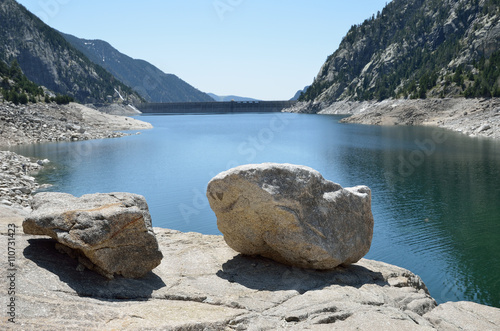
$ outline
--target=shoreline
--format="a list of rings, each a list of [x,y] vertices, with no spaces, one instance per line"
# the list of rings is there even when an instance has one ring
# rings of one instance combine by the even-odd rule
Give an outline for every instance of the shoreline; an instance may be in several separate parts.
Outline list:
[[[16,326],[32,329],[48,327],[57,331],[63,325],[76,329],[125,329],[129,330],[200,329],[241,330],[252,329],[273,330],[280,329],[295,330],[394,329],[429,330],[475,329],[496,330],[500,327],[500,309],[467,301],[448,302],[437,305],[419,276],[406,269],[379,261],[363,259],[354,264],[327,271],[321,271],[291,267],[260,257],[243,256],[229,248],[222,236],[187,233],[161,228],[154,228],[161,250],[165,257],[160,265],[142,279],[115,278],[111,281],[89,270],[79,268],[77,261],[56,250],[54,240],[23,234],[21,223],[28,212],[0,206],[0,243],[14,240],[16,244],[15,273],[10,284],[15,287],[14,305],[10,315],[1,316],[0,320],[16,322]],[[7,275],[6,259],[2,263],[2,274]],[[15,237],[7,231],[17,225]]]
[[[39,103],[24,105],[17,105],[7,103],[0,103],[0,148],[4,149],[16,145],[48,142],[73,141],[123,137],[128,134],[116,131],[152,129],[152,124],[128,117],[107,114],[80,104],[74,103],[63,105]]]
[[[27,157],[8,151],[9,147],[20,145],[53,142],[64,142],[90,140],[109,138],[117,138],[130,135],[119,130],[146,130],[152,128],[152,124],[128,117],[107,114],[80,104],[74,103],[63,105],[41,103],[15,106],[11,103],[0,103],[0,205],[22,208],[30,208],[30,201],[33,193],[40,187],[33,176],[51,161],[49,160],[33,160]],[[115,112],[119,111],[121,107],[115,106]],[[129,110],[127,115],[134,113]]]
[[[449,302],[437,305],[418,276],[403,268],[376,261],[363,259],[352,268],[342,268],[329,273],[286,267],[266,259],[239,255],[228,247],[221,236],[210,236],[197,233],[183,233],[168,229],[154,228],[166,257],[160,266],[144,279],[134,280],[118,279],[112,282],[104,281],[89,270],[79,271],[75,261],[58,253],[50,240],[26,235],[22,232],[22,221],[30,212],[29,197],[38,187],[36,181],[30,182],[30,171],[39,171],[46,161],[35,162],[11,152],[0,152],[0,162],[8,160],[5,166],[17,190],[10,184],[6,184],[17,200],[20,192],[27,197],[5,205],[0,197],[0,241],[7,243],[9,223],[17,226],[16,243],[17,256],[16,287],[16,299],[19,303],[16,321],[24,327],[35,328],[50,326],[56,329],[71,316],[69,323],[75,328],[112,328],[139,329],[202,328],[245,329],[251,327],[266,329],[328,329],[359,328],[366,329],[391,325],[397,328],[440,330],[481,327],[486,330],[500,328],[500,309],[471,302]],[[104,138],[120,125],[144,129],[138,120],[137,127],[128,119],[114,119],[115,123],[108,123],[109,118],[86,107],[70,105],[81,116],[79,122],[62,121],[84,127],[96,122],[95,139]],[[86,317],[89,313],[96,317],[91,320]],[[64,126],[64,133],[73,130]],[[80,313],[74,314],[75,306]]]
[[[289,112],[329,115],[351,115],[341,120],[342,123],[353,123],[369,125],[418,125],[439,127],[462,133],[471,137],[482,137],[496,139],[500,139],[500,98],[480,99],[450,98],[442,99],[418,99],[412,100],[398,99],[379,101],[368,101],[360,102],[342,101],[329,104],[308,102],[299,104],[287,110]]]

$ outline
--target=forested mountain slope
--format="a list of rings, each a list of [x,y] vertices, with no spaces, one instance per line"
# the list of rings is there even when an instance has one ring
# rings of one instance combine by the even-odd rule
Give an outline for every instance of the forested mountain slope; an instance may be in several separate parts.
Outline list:
[[[481,97],[500,96],[500,0],[393,0],[380,12],[358,25],[352,26],[336,51],[330,55],[309,89],[300,97],[300,101],[311,101],[327,103],[343,100],[380,100],[405,97],[414,98],[463,96],[468,97]]]
[[[108,96],[118,96],[117,90],[126,101],[131,103],[138,102],[143,99],[139,95],[100,66],[93,63],[83,54],[72,46],[55,30],[48,26],[22,6],[13,0],[0,0],[0,60],[9,65],[15,60],[28,79],[37,84],[45,87],[59,94],[68,95],[83,103],[97,103],[109,100]]]

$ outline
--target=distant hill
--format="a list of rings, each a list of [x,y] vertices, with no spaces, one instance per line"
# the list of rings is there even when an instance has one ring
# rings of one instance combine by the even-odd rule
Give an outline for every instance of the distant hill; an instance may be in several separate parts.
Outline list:
[[[251,98],[236,96],[232,95],[226,96],[219,96],[212,93],[206,93],[214,100],[220,102],[226,102],[234,100],[235,101],[261,101],[256,99]]]
[[[58,32],[47,25],[14,0],[0,0],[0,60],[9,65],[16,59],[24,75],[33,82],[43,86],[59,94],[72,96],[78,101],[86,103],[94,103],[110,101],[108,96],[119,98],[117,94],[130,103],[139,102],[143,99],[129,87],[121,82],[103,68],[90,61],[87,57],[67,42]]]
[[[293,98],[290,99],[290,101],[294,101],[299,100],[299,99],[303,93],[305,93],[310,86],[306,86],[305,88],[304,86],[304,89],[297,91]]]
[[[149,102],[189,102],[202,101],[206,102],[213,101],[208,95],[198,90],[176,76],[172,74],[167,74],[151,64],[143,60],[136,60],[120,52],[114,48],[107,42],[100,40],[91,40],[81,39],[74,36],[62,33],[63,37],[77,49],[87,56],[91,61],[102,66],[125,84],[131,87]]]
[[[343,39],[338,49],[330,56],[320,70],[312,85],[299,100],[329,103],[342,100],[383,100],[389,98],[399,98],[454,97],[458,96],[473,97],[500,96],[500,0],[392,0],[382,11],[365,20],[362,24],[354,25]]]

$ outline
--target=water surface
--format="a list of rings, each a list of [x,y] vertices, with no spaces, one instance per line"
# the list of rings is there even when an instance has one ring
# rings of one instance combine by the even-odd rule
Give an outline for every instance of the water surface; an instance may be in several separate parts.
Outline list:
[[[367,257],[404,267],[421,276],[437,302],[468,300],[500,307],[500,149],[500,143],[486,139],[472,138],[435,128],[417,127],[385,127],[338,123],[339,116],[280,114],[239,114],[235,115],[194,115],[142,116],[142,120],[150,121],[156,128],[130,137],[71,143],[40,144],[20,147],[14,150],[24,155],[53,160],[53,166],[40,175],[40,179],[54,185],[48,190],[66,192],[78,196],[88,193],[124,191],[144,195],[148,201],[154,226],[219,235],[215,216],[209,207],[205,194],[207,182],[218,173],[240,164],[274,162],[307,165],[321,172],[323,176],[344,186],[368,185],[372,190],[372,210],[376,221],[372,247]]]

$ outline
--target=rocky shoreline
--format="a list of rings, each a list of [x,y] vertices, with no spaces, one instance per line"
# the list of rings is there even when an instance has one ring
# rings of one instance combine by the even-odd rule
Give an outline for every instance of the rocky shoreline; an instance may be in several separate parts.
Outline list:
[[[266,258],[243,256],[228,247],[222,236],[212,236],[154,228],[161,251],[165,257],[160,265],[141,279],[116,278],[109,280],[86,268],[79,268],[78,262],[56,249],[54,240],[23,234],[21,224],[26,214],[4,214],[5,207],[0,207],[0,245],[7,247],[8,238],[14,238],[16,247],[14,278],[10,279],[10,285],[15,287],[13,315],[1,314],[0,320],[12,330],[97,330],[106,329],[135,330],[390,330],[497,330],[500,326],[500,310],[470,302],[450,302],[437,306],[420,278],[406,269],[376,261],[364,259],[348,267],[339,267],[330,271],[320,271],[287,266]],[[8,267],[6,258],[0,262],[1,276],[0,286],[7,289]],[[7,234],[8,223],[18,225],[16,234],[11,237]],[[6,308],[7,298],[3,295],[0,303]],[[15,324],[8,321],[14,317]]]
[[[50,142],[75,141],[122,137],[129,134],[117,130],[142,130],[152,128],[151,124],[128,117],[105,114],[97,110],[79,104],[73,103],[66,105],[49,104],[41,103],[25,105],[15,105],[11,103],[0,103],[0,150],[17,145]],[[50,160],[33,160],[9,151],[0,151],[0,205],[29,208],[33,192],[40,187],[32,176],[42,169]]]
[[[352,115],[341,121],[345,123],[353,123],[373,125],[424,125],[444,128],[465,134],[472,137],[484,137],[496,139],[500,139],[500,98],[480,99],[450,98],[442,99],[422,99],[410,100],[402,99],[386,100],[379,102],[372,101],[358,102],[343,101],[330,104],[320,103],[300,103],[286,111],[301,113],[313,113],[329,115]]]
[[[9,151],[0,151],[0,205],[11,206],[19,206],[25,208],[29,208],[33,192],[39,189],[39,185],[31,175],[36,174],[49,160],[38,160],[37,162],[33,162],[28,158]]]
[[[438,306],[419,277],[408,270],[376,261],[363,259],[349,267],[340,267],[330,271],[320,271],[287,266],[262,257],[251,257],[240,255],[229,247],[222,236],[212,236],[154,228],[159,246],[165,258],[159,266],[142,278],[134,279],[117,278],[110,280],[80,266],[76,261],[58,251],[52,239],[42,239],[24,234],[21,225],[30,212],[31,193],[39,187],[30,174],[40,170],[46,161],[31,160],[8,151],[0,153],[0,245],[7,248],[10,242],[15,242],[15,254],[1,260],[0,285],[5,289],[14,288],[11,297],[1,296],[0,304],[4,307],[14,301],[10,316],[5,310],[0,316],[1,323],[14,330],[106,329],[149,330],[274,330],[278,329],[297,330],[393,329],[428,330],[498,330],[500,326],[500,309],[469,302],[449,302]],[[22,143],[47,141],[64,135],[63,142],[74,131],[65,124],[76,125],[89,134],[88,139],[113,137],[113,131],[128,128],[136,130],[150,128],[149,124],[131,119],[108,116],[83,106],[73,104],[66,108],[50,104],[48,112],[38,118],[35,113],[47,105],[24,108],[4,104],[5,118],[16,111],[33,116],[33,120],[23,120],[23,116],[2,123],[2,141],[4,147]],[[39,133],[48,128],[53,134]],[[66,120],[62,120],[60,112],[64,112]],[[19,125],[23,129],[11,130]]]
[[[127,134],[116,131],[152,129],[151,124],[127,117],[106,114],[82,105],[74,103],[63,105],[39,103],[26,105],[15,105],[11,103],[0,103],[0,148],[23,144],[65,141],[73,141],[122,137]]]

